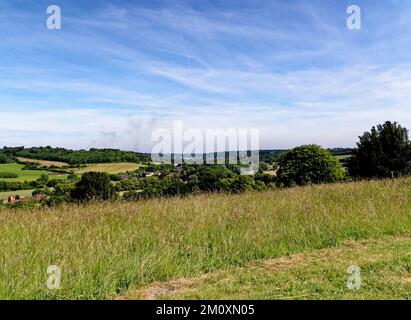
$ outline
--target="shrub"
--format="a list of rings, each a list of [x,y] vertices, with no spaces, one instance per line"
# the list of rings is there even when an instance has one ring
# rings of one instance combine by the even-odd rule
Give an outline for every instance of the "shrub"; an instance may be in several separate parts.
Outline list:
[[[49,207],[56,207],[66,202],[67,202],[67,198],[63,196],[55,195],[51,195],[49,198],[42,200],[42,204]]]
[[[250,176],[239,176],[234,178],[232,182],[230,187],[230,191],[233,193],[239,193],[253,190],[255,186],[255,180]]]
[[[327,151],[316,145],[304,145],[291,150],[282,155],[278,162],[277,179],[277,185],[287,187],[298,185],[329,183],[340,181],[344,179],[344,171],[339,162],[329,151]]]
[[[41,170],[40,165],[39,163],[23,163],[26,165],[21,169],[24,170]]]
[[[0,178],[18,178],[18,174],[9,172],[0,172]]]
[[[0,154],[0,164],[10,163],[13,162],[13,159],[9,156],[5,154],[1,153]]]
[[[51,180],[47,181],[47,183],[45,185],[50,188],[55,188],[56,186],[57,185],[62,181],[58,179],[53,179],[55,180]]]
[[[193,192],[194,186],[193,184],[185,182],[176,176],[168,176],[163,179],[159,179],[158,177],[148,177],[141,180],[141,190],[132,190],[124,193],[123,198],[126,200],[135,200],[159,197],[180,196],[184,196],[188,194]]]
[[[254,176],[254,178],[256,182],[260,181],[264,183],[264,184],[268,186],[271,185],[275,185],[276,181],[276,176],[268,174],[261,173],[263,174],[258,174]]]
[[[70,195],[71,199],[75,201],[82,202],[93,200],[110,200],[114,199],[116,195],[114,189],[114,188],[111,184],[109,175],[107,173],[95,172],[88,172],[83,174],[80,180],[76,183],[75,188],[71,191]]]
[[[122,180],[122,178],[120,174],[112,174],[108,175],[110,176],[111,181],[113,181],[117,182]]]
[[[12,182],[4,181],[0,181],[0,191],[6,191],[25,190],[30,189],[37,188],[39,187],[36,181],[32,181],[28,182],[27,181],[21,182],[16,182],[10,181]]]
[[[67,180],[73,182],[78,181],[79,179],[77,175],[75,174],[70,174],[67,176]]]
[[[225,166],[223,165],[205,165],[201,167],[198,176],[199,184],[199,188],[203,191],[217,191],[221,190],[220,180],[233,177],[234,173]]]
[[[386,122],[376,127],[372,127],[370,132],[366,132],[361,136],[356,149],[353,150],[353,154],[348,163],[348,169],[351,176],[365,178],[381,178],[405,175],[411,173],[411,145],[408,136],[408,130],[396,123]]]
[[[35,181],[37,184],[37,186],[42,187],[46,185],[48,183],[49,179],[48,175],[47,174],[43,174]]]
[[[50,189],[46,187],[46,188],[41,189],[37,189],[33,190],[32,195],[33,196],[37,194],[51,195],[50,194],[52,193]]]

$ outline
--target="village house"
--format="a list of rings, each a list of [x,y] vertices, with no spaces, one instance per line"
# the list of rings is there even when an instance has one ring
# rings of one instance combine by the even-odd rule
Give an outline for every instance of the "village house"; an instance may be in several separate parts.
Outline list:
[[[8,198],[3,201],[3,204],[7,204],[24,203],[30,202],[31,200],[35,200],[38,202],[39,202],[43,199],[47,198],[47,196],[43,194],[37,194],[32,197],[28,197],[16,195],[12,195],[8,196]]]
[[[40,201],[47,198],[47,195],[41,194],[35,194],[32,198],[37,201]]]
[[[29,202],[31,198],[17,195],[10,195],[7,199],[2,202],[5,204],[12,204],[20,202]]]

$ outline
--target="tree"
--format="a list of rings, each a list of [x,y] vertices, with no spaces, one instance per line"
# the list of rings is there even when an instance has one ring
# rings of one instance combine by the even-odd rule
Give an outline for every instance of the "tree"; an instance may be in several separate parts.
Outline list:
[[[37,189],[33,190],[32,195],[33,196],[37,195],[38,194],[50,195],[51,194],[51,190],[48,188],[46,187],[42,189]]]
[[[339,162],[329,151],[323,149],[319,146],[315,145],[306,145],[297,147],[287,152],[281,156],[278,162],[277,177],[277,185],[287,187],[298,185],[329,183],[340,181],[344,179],[344,171]]]
[[[49,179],[48,175],[46,174],[41,174],[41,175],[36,181],[38,186],[41,187],[45,186],[47,183]]]
[[[115,193],[114,188],[111,183],[109,175],[107,173],[95,172],[88,172],[83,174],[80,180],[76,183],[75,188],[71,191],[70,196],[72,200],[82,202],[93,200],[111,200],[115,198]]]
[[[242,175],[244,176],[239,176],[235,178],[231,184],[230,188],[232,193],[239,193],[253,190],[255,186],[255,181],[252,177]]]
[[[381,178],[405,175],[411,173],[411,145],[408,136],[408,130],[395,122],[393,123],[388,121],[376,127],[372,127],[370,132],[366,132],[360,137],[357,144],[357,148],[353,150],[353,154],[348,163],[348,169],[351,176],[358,178]]]
[[[234,176],[234,173],[230,170],[224,165],[203,165],[199,170],[198,176],[199,184],[199,188],[203,191],[217,191],[221,190],[220,181],[222,179],[230,178]]]
[[[0,150],[0,164],[3,164],[13,162],[13,159],[8,156],[5,154],[3,154]]]

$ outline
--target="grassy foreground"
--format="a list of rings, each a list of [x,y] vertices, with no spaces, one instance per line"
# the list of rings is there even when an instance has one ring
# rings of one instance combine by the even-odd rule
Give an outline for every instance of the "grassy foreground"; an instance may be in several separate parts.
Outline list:
[[[240,299],[326,299],[330,300],[339,299],[411,299],[411,237],[384,236],[380,238],[370,240],[346,241],[338,248],[315,250],[274,259],[262,260],[248,264],[244,267],[233,268],[208,274],[193,278],[185,278],[163,283],[156,283],[141,290],[129,292],[118,299]],[[359,276],[356,280],[353,276],[356,270]],[[354,266],[359,269],[350,269]]]
[[[96,203],[82,206],[68,205],[54,209],[21,209],[11,210],[0,207],[0,266],[0,298],[110,298],[143,288],[153,283],[188,277],[193,277],[218,270],[222,271],[246,265],[252,261],[276,258],[300,252],[336,247],[346,240],[355,240],[381,237],[387,235],[411,236],[411,179],[390,180],[317,186],[232,195],[217,194],[196,196],[184,199],[175,198],[128,203]],[[50,291],[46,288],[47,268],[51,265],[59,265],[62,271],[62,289]],[[387,252],[396,253],[394,246],[392,251],[387,247]],[[265,298],[279,298],[268,294]],[[263,298],[256,293],[253,297]]]

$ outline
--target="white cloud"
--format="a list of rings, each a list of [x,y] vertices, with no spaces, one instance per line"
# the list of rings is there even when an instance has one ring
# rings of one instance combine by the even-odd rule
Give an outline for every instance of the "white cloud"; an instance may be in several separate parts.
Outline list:
[[[389,26],[377,22],[382,13],[367,7],[368,27],[356,35],[345,30],[344,9],[340,14],[328,6],[309,5],[303,2],[268,2],[265,8],[254,9],[254,4],[242,9],[237,6],[199,11],[181,3],[153,9],[132,5],[108,5],[64,17],[64,26],[61,33],[48,33],[31,12],[15,12],[0,21],[0,26],[4,31],[0,65],[0,108],[2,123],[0,130],[0,145],[42,145],[49,144],[77,147],[101,146],[150,151],[150,133],[157,127],[171,128],[173,121],[181,121],[189,128],[209,129],[216,128],[260,128],[263,148],[281,148],[313,142],[329,146],[353,145],[357,136],[372,125],[388,120],[396,120],[411,128],[409,105],[411,98],[411,62],[399,55],[402,48],[406,55],[409,38],[403,35],[410,10],[406,11]],[[402,32],[392,33],[400,27]]]

